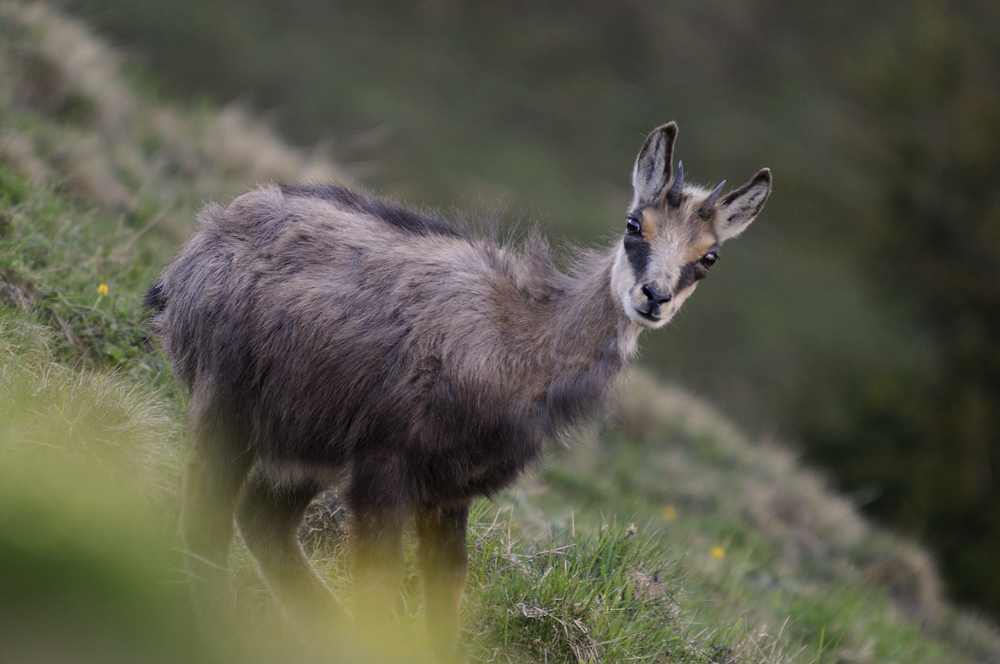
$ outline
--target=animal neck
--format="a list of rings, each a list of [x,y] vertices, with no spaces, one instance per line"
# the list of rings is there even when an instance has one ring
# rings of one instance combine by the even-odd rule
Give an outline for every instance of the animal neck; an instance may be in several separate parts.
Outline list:
[[[634,355],[636,340],[641,329],[627,318],[622,311],[622,307],[611,287],[611,271],[615,256],[611,251],[597,255],[579,270],[564,298],[557,303],[557,317],[562,323],[559,330],[559,346],[572,353],[598,357],[608,354],[616,356],[624,364]]]
[[[610,252],[595,257],[579,270],[563,297],[554,303],[553,318],[559,322],[550,340],[550,351],[554,380],[549,384],[547,401],[556,421],[567,421],[591,414],[602,403],[607,389],[634,354],[640,329],[626,317],[611,287],[611,269],[615,255]]]

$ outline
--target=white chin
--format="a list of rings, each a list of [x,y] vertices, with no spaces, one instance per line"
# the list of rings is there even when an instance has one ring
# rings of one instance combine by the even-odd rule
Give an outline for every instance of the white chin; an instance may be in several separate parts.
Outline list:
[[[652,318],[641,313],[636,309],[628,304],[624,308],[626,314],[631,321],[644,328],[651,329],[656,329],[666,324],[670,318],[670,312],[657,318]]]

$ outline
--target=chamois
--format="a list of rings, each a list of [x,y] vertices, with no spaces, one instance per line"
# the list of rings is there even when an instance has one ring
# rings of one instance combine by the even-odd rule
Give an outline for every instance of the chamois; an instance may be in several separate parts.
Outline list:
[[[261,186],[224,207],[210,203],[199,214],[200,227],[146,294],[155,331],[180,381],[190,389],[192,446],[184,491],[183,527],[196,598],[204,609],[226,594],[228,553],[236,524],[270,588],[294,620],[317,625],[317,614],[334,624],[348,615],[310,565],[296,536],[306,508],[320,491],[337,484],[351,515],[350,548],[355,620],[377,622],[390,613],[403,575],[402,530],[409,515],[415,516],[430,642],[441,659],[457,659],[458,614],[467,570],[466,529],[470,501],[507,488],[542,451],[544,442],[598,410],[611,383],[634,354],[639,332],[664,326],[719,257],[719,244],[741,233],[760,211],[772,187],[768,168],[728,195],[684,183],[682,165],[672,168],[676,123],[654,129],[640,150],[631,175],[633,194],[622,237],[606,252],[582,252],[570,275],[556,268],[541,239],[515,249],[442,220],[336,186]]]

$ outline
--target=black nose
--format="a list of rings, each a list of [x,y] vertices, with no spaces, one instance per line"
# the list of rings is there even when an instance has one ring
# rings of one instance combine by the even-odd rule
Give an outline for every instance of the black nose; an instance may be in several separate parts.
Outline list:
[[[658,294],[654,288],[653,288],[648,284],[642,287],[641,291],[651,303],[657,305],[669,302],[672,298],[672,294]]]

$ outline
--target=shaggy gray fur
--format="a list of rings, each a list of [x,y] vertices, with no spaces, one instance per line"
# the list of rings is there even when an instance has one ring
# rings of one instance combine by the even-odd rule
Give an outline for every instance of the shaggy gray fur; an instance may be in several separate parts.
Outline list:
[[[432,647],[444,658],[456,657],[457,613],[466,571],[465,530],[470,500],[502,490],[541,452],[544,440],[600,410],[607,388],[633,354],[640,329],[663,325],[716,259],[719,244],[749,224],[771,189],[768,171],[715,206],[717,194],[682,188],[679,172],[666,203],[676,125],[669,124],[652,133],[633,170],[634,199],[630,233],[606,253],[583,253],[572,275],[556,269],[542,241],[533,238],[520,251],[455,228],[443,220],[337,187],[263,187],[239,197],[228,206],[208,205],[199,216],[200,227],[146,295],[154,327],[179,378],[193,393],[190,420],[193,442],[185,492],[184,527],[199,610],[213,614],[226,588],[225,572],[234,519],[272,589],[300,625],[345,613],[304,557],[295,532],[312,497],[338,480],[351,514],[357,620],[377,623],[389,612],[402,572],[401,530],[408,513],[416,516]],[[728,236],[713,225],[723,218]]]

